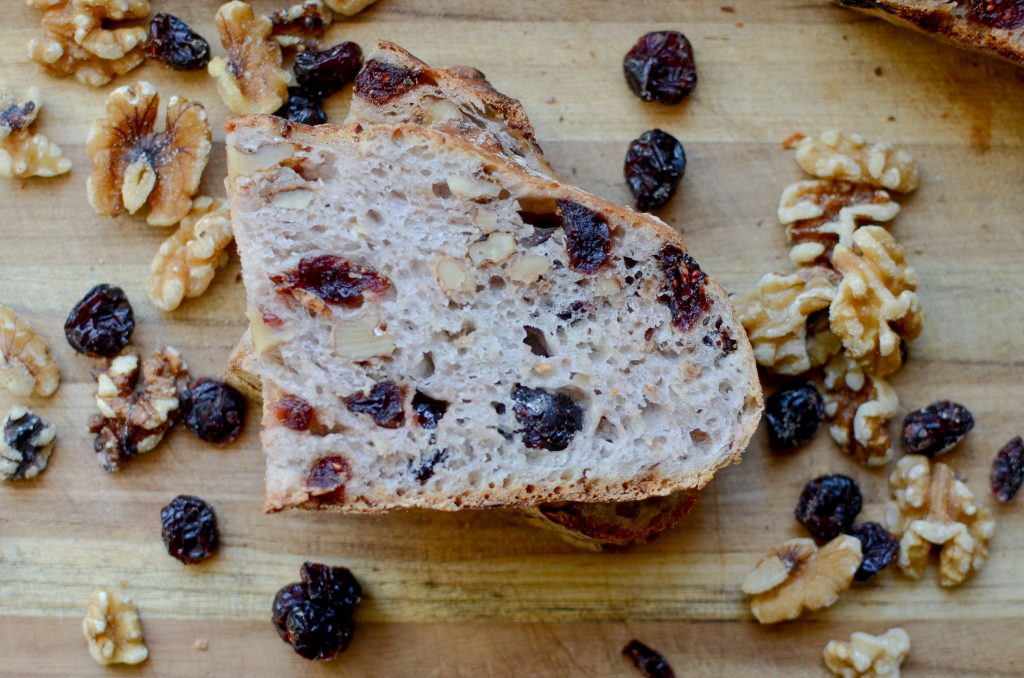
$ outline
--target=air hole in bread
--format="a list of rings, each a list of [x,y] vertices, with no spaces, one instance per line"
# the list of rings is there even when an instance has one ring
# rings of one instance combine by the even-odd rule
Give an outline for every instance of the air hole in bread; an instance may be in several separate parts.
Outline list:
[[[542,357],[550,357],[552,354],[545,335],[541,329],[532,326],[524,325],[523,327],[525,334],[523,343],[529,346],[533,354]]]
[[[384,221],[383,216],[376,209],[371,209],[366,212],[367,219],[377,225],[381,225]]]
[[[491,276],[488,281],[488,286],[490,290],[494,291],[503,290],[506,286],[506,282],[504,278],[500,276]]]
[[[432,191],[435,196],[444,199],[451,198],[452,193],[447,181],[440,181],[442,182],[437,182],[432,185]]]
[[[420,360],[412,371],[412,376],[418,379],[426,379],[433,375],[435,371],[435,366],[432,352],[425,352]]]
[[[691,440],[695,445],[702,446],[710,442],[711,438],[708,433],[701,429],[692,429],[689,433]]]

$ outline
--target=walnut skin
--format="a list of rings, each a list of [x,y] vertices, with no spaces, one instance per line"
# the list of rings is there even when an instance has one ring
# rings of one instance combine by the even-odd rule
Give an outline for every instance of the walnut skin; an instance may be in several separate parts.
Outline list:
[[[87,187],[89,202],[98,214],[115,217],[127,210],[131,215],[148,203],[147,223],[166,227],[178,223],[188,212],[210,154],[212,134],[206,113],[201,104],[172,96],[168,104],[165,131],[155,132],[155,124],[159,103],[157,91],[149,82],[141,81],[135,85],[117,88],[107,97],[107,118],[94,122],[87,143],[87,151],[94,165]]]
[[[801,168],[813,176],[826,179],[836,179],[857,183],[864,183],[904,193],[914,191],[920,182],[916,162],[906,151],[894,149],[891,145],[880,143],[870,144],[858,134],[847,134],[832,130],[824,132],[818,137],[805,137],[796,146],[796,159]]]
[[[51,356],[47,343],[26,323],[7,307],[0,306],[0,384],[6,387],[16,396],[25,397],[32,395],[48,397],[56,391],[60,382],[60,374],[57,365]]]
[[[308,48],[317,49],[317,39],[332,23],[333,17],[331,10],[326,7],[323,0],[304,0],[300,3],[274,11],[269,17],[273,25],[272,37],[283,48],[294,48],[301,52]]]
[[[824,368],[824,397],[830,436],[843,451],[860,463],[870,467],[884,466],[892,459],[893,447],[886,425],[895,414],[899,404],[897,395],[890,385],[881,378],[865,374],[863,368],[841,353],[833,357]]]
[[[238,0],[233,0],[220,7],[217,14],[217,25],[223,47],[227,52],[226,58],[213,58],[208,66],[208,72],[216,81],[219,94],[230,110],[235,114],[275,113],[288,98],[289,73],[282,68],[282,54],[280,45],[271,36],[273,25],[270,19],[264,16],[255,16],[250,6]]]
[[[36,119],[41,108],[38,89],[33,87],[28,89],[25,100],[19,103],[14,97],[5,92],[0,91],[0,176],[21,178],[34,177],[51,177],[66,173],[71,169],[71,162],[62,156],[62,149],[42,134],[33,134],[29,129]]]
[[[112,590],[102,588],[94,590],[90,597],[90,603],[83,624],[83,632],[88,642],[90,654],[96,662],[102,665],[121,664],[138,664],[148,659],[148,652],[143,639],[141,625],[136,608],[128,597],[119,595]]]
[[[830,641],[824,649],[824,660],[827,667],[833,674],[847,678],[900,678],[900,666],[910,651],[910,638],[906,631],[899,627],[891,629],[878,637],[862,632],[854,632],[851,636],[850,642]]]

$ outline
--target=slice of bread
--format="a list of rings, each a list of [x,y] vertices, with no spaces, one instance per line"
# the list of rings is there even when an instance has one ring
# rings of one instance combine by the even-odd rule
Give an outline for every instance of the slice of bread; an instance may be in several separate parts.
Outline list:
[[[751,348],[723,290],[700,270],[677,233],[652,216],[638,214],[551,180],[457,136],[414,125],[301,126],[268,116],[246,116],[228,122],[229,196],[263,387],[268,510],[304,505],[367,513],[407,507],[444,509],[534,505],[546,501],[630,501],[703,487],[720,467],[738,460],[757,424],[762,400]]]

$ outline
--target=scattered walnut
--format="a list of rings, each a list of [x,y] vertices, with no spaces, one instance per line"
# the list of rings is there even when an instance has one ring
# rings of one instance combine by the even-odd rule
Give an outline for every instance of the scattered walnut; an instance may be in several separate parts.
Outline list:
[[[887,423],[895,414],[899,404],[896,392],[881,378],[865,374],[863,368],[842,353],[830,359],[824,369],[824,383],[826,414],[829,420],[829,434],[841,449],[860,463],[870,467],[884,466],[892,459],[893,451],[892,441],[886,427]]]
[[[301,51],[309,47],[316,48],[316,38],[325,32],[331,23],[333,18],[331,11],[327,8],[322,0],[305,0],[302,2],[273,12],[270,16],[272,27],[271,37],[280,45],[285,48],[296,48]]]
[[[843,181],[821,180],[797,181],[785,189],[780,199],[778,218],[786,227],[788,237],[793,246],[789,255],[795,265],[829,265],[833,248],[837,243],[850,246],[854,230],[866,222],[885,222],[894,218],[901,209],[885,190]]]
[[[796,147],[796,159],[801,168],[816,177],[868,184],[905,193],[915,190],[920,182],[915,160],[906,151],[894,149],[890,144],[878,143],[870,144],[859,134],[846,134],[833,130],[824,132],[818,138],[810,137],[801,140]]]
[[[87,184],[88,200],[98,214],[116,218],[126,209],[132,215],[147,203],[150,207],[146,222],[152,225],[167,226],[177,223],[188,213],[211,151],[211,131],[206,112],[201,104],[176,97],[170,99],[167,109],[165,131],[156,133],[155,126],[159,103],[158,93],[151,83],[141,81],[133,86],[123,86],[111,92],[106,101],[106,118],[94,122],[87,143],[87,151],[93,163],[93,170]]]
[[[101,588],[92,592],[88,609],[83,622],[83,631],[88,643],[90,653],[94,660],[102,665],[119,664],[138,664],[148,659],[148,650],[144,643],[141,626],[136,607],[128,597],[120,595],[112,590]]]
[[[818,550],[811,538],[790,539],[772,548],[748,575],[742,586],[743,592],[751,595],[751,611],[761,624],[769,624],[797,618],[804,609],[814,611],[831,606],[850,585],[862,559],[860,540],[848,535],[840,535]]]
[[[824,649],[824,660],[827,667],[833,674],[847,678],[900,678],[900,666],[910,651],[910,639],[905,629],[896,627],[879,636],[875,636],[862,632],[855,632],[851,635],[850,642],[830,641]]]
[[[823,364],[840,348],[839,342],[824,323],[815,322],[816,318],[821,317],[832,302],[838,277],[830,270],[819,267],[803,268],[790,275],[766,274],[759,282],[756,289],[736,300],[739,319],[748,332],[757,362],[779,374],[796,375]]]
[[[326,0],[329,7],[333,10],[347,16],[352,16],[360,12],[367,7],[377,1],[375,0]]]
[[[282,55],[280,45],[270,37],[273,27],[271,20],[264,16],[256,16],[248,3],[233,0],[220,7],[217,14],[217,25],[223,47],[227,52],[226,58],[213,58],[208,66],[208,72],[216,80],[219,94],[230,110],[237,114],[272,113],[278,110],[288,98],[289,73],[282,68]]]
[[[0,306],[0,383],[9,389],[15,396],[24,397],[34,395],[46,397],[52,395],[59,385],[60,379],[59,369],[50,354],[47,343],[26,323],[7,307]]]
[[[184,299],[197,297],[204,293],[212,281],[216,271],[226,263],[228,258],[226,249],[233,239],[228,210],[224,201],[204,196],[194,199],[190,213],[180,222],[176,232],[162,243],[150,267],[150,274],[147,281],[147,292],[152,303],[161,311],[171,311],[177,308]]]
[[[2,425],[0,441],[0,480],[11,481],[34,478],[46,469],[51,454],[56,433],[52,424],[45,423],[33,412],[21,405],[15,405],[8,414]]]
[[[890,487],[896,500],[887,507],[886,519],[889,528],[900,540],[899,567],[906,574],[916,579],[923,574],[934,546],[941,546],[939,584],[946,587],[959,585],[973,572],[981,568],[988,556],[988,543],[996,525],[988,509],[978,504],[965,484],[956,478],[951,468],[943,463],[931,463],[927,457],[920,455],[906,455],[897,462],[889,477]]]
[[[883,227],[865,226],[854,233],[852,247],[837,245],[833,254],[833,263],[842,278],[830,308],[830,322],[832,330],[842,341],[846,353],[875,375],[884,376],[899,370],[903,359],[900,348],[900,339],[914,340],[921,331],[923,317],[916,294],[917,274],[907,263],[902,248]]]
[[[20,103],[6,92],[0,90],[0,176],[24,178],[31,177],[51,177],[66,173],[71,169],[71,162],[62,156],[62,149],[42,134],[33,134],[29,128],[34,122],[40,110],[39,91],[33,87],[28,89],[24,102]]]

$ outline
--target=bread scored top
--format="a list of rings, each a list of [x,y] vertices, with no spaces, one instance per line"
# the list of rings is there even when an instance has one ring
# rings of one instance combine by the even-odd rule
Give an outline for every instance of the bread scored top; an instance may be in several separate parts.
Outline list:
[[[246,116],[228,122],[229,195],[264,393],[263,444],[267,454],[267,508],[330,507],[353,512],[373,512],[405,507],[445,509],[531,505],[547,501],[608,501],[633,500],[706,485],[718,468],[739,458],[757,424],[762,399],[750,346],[724,292],[687,253],[681,236],[653,217],[632,212],[546,178],[457,136],[413,125],[302,126],[269,116]]]

